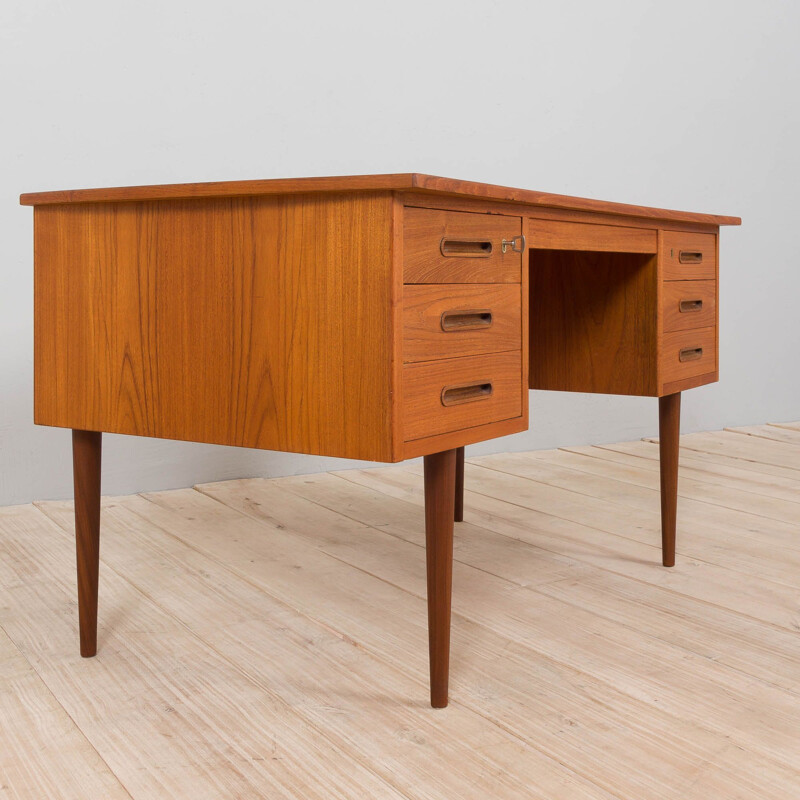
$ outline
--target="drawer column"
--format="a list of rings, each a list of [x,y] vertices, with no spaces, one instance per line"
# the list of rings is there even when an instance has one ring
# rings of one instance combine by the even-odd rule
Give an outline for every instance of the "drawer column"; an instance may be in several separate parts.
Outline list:
[[[456,449],[424,456],[425,514],[430,672],[431,704],[433,708],[445,708],[448,703],[449,658],[450,640],[454,513],[456,462]]]

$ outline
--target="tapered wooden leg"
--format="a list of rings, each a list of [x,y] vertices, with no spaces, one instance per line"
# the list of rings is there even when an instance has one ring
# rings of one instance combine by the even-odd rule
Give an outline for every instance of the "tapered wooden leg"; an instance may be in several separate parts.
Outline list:
[[[83,657],[95,656],[97,648],[97,618],[98,596],[100,503],[102,433],[93,431],[72,430],[77,572],[80,642],[80,652]]]
[[[435,708],[447,707],[448,701],[449,659],[455,486],[456,450],[449,450],[424,457],[425,513],[426,535],[429,642],[431,694],[431,705]]]
[[[465,455],[464,446],[456,449],[455,486],[455,498],[454,521],[459,522],[463,521],[464,476],[464,463]]]
[[[675,562],[679,450],[681,392],[659,397],[659,440],[662,538],[662,560],[665,567],[673,567]]]

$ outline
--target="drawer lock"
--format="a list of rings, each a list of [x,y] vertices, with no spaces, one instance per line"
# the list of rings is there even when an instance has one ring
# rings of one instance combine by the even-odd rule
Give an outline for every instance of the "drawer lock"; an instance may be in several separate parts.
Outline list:
[[[512,252],[521,253],[524,251],[526,243],[525,236],[523,235],[518,235],[509,240],[503,239],[501,244],[502,246],[502,253],[506,253],[508,248],[510,248]]]

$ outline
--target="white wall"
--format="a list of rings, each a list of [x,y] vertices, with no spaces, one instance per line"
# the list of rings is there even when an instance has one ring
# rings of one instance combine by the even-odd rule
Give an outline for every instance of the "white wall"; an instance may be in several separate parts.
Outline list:
[[[317,2],[109,0],[5,0],[0,7],[0,275],[0,505],[71,494],[69,432],[32,426],[32,212],[16,205],[19,192],[111,185],[402,171],[414,171],[634,203],[743,216],[743,228],[723,230],[721,249],[721,382],[684,395],[683,431],[800,418],[800,266],[797,262],[798,166],[799,5],[791,2],[753,2],[491,1]],[[232,477],[310,472],[353,462],[113,436],[105,437],[104,493],[123,493]],[[656,432],[656,404],[653,400],[538,393],[532,395],[532,431],[470,448],[473,453],[637,438]]]

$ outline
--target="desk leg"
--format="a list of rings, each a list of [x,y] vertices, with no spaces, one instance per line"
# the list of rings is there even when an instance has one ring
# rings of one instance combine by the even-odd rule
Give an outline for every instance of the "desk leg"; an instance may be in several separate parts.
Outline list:
[[[434,708],[445,708],[448,703],[448,689],[453,543],[456,460],[456,449],[424,456],[425,515],[426,535],[427,573],[431,703]]]
[[[77,574],[80,639],[80,652],[83,657],[95,656],[97,647],[97,617],[98,595],[100,502],[102,433],[93,431],[72,430]]]
[[[463,446],[456,449],[455,486],[455,500],[454,521],[459,522],[463,521],[464,476],[464,467],[465,451]]]
[[[681,392],[659,397],[659,434],[662,546],[662,561],[664,566],[671,567],[675,565],[676,523],[678,482],[680,416]]]

